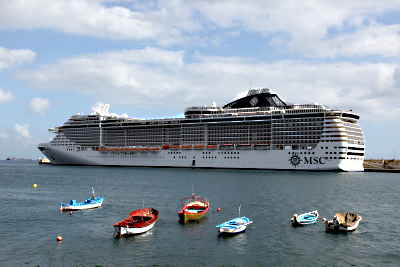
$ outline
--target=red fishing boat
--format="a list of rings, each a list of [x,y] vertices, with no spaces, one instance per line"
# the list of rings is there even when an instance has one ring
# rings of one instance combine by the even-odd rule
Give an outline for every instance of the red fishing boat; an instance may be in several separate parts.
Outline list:
[[[118,222],[113,225],[115,230],[114,235],[116,237],[121,237],[126,235],[130,235],[139,234],[146,232],[153,228],[158,219],[159,211],[155,209],[151,208],[144,208],[142,209],[135,210],[130,213],[128,217]]]
[[[177,212],[181,223],[186,223],[190,221],[195,221],[199,220],[207,214],[209,210],[210,204],[208,200],[202,197],[195,194],[191,194],[193,195],[190,197],[185,198],[180,201],[178,212]]]

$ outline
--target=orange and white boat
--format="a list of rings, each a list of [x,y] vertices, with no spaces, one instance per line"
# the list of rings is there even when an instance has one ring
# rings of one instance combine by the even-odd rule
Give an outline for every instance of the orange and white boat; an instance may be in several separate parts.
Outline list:
[[[158,219],[159,211],[155,209],[151,208],[144,208],[142,209],[135,210],[130,213],[128,217],[118,222],[113,225],[114,229],[114,236],[118,238],[123,236],[130,235],[140,234],[148,231],[153,228],[156,223]]]

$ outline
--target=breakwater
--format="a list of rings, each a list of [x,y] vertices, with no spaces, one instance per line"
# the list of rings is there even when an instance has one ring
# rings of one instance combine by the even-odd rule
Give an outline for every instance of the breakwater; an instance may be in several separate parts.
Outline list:
[[[374,172],[400,172],[400,160],[390,159],[392,160],[384,159],[366,159],[368,160],[364,160],[364,167],[365,171]]]

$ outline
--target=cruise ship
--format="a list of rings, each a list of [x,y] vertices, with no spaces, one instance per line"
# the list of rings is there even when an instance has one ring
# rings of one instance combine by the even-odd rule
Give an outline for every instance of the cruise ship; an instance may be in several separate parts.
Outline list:
[[[137,119],[113,115],[108,112],[108,107],[88,115],[73,115],[63,125],[50,129],[56,136],[48,143],[39,144],[38,148],[53,164],[72,165],[135,166],[164,167],[217,168],[250,169],[296,170],[363,171],[364,152],[365,148],[363,132],[359,124],[359,115],[349,110],[331,109],[323,105],[315,104],[287,104],[275,93],[268,89],[251,89],[246,96],[235,100],[221,107],[215,105],[186,108],[183,118],[147,119]]]

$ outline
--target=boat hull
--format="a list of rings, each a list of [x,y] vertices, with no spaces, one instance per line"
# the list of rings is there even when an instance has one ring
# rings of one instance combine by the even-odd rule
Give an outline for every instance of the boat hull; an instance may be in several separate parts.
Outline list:
[[[60,207],[60,210],[63,211],[75,211],[82,210],[93,209],[98,208],[102,206],[102,203],[94,203],[96,204],[91,204],[79,206],[66,206]]]
[[[357,220],[353,225],[349,226],[344,225],[335,223],[333,220],[327,221],[325,223],[325,228],[326,232],[352,232],[356,230],[359,226],[359,224],[362,219],[362,217],[360,216],[358,216]]]
[[[223,227],[219,228],[219,233],[225,235],[233,235],[245,232],[247,228],[247,226],[245,225],[241,225],[232,229]]]
[[[197,213],[197,214],[182,212],[180,212],[179,214],[178,212],[179,220],[182,223],[187,223],[191,221],[198,221],[202,219],[206,214],[208,212]]]
[[[163,149],[156,151],[116,151],[118,152],[88,150],[79,152],[78,148],[59,146],[48,144],[39,145],[44,155],[51,159],[52,164],[59,165],[90,165],[113,166],[132,166],[155,167],[176,167],[199,168],[220,168],[243,169],[298,170],[339,171],[363,171],[363,157],[356,160],[350,159],[331,159],[325,154],[329,152],[337,153],[337,150],[330,150],[322,149],[322,145],[310,150],[277,150],[255,149],[251,150],[233,149]],[[347,145],[343,143],[332,143],[331,146],[341,147]],[[179,157],[171,152],[179,152]],[[210,154],[205,155],[205,151]]]
[[[144,233],[152,229],[156,223],[156,222],[144,227],[130,227],[118,226],[114,226],[114,237],[119,238],[125,236],[136,235]]]

